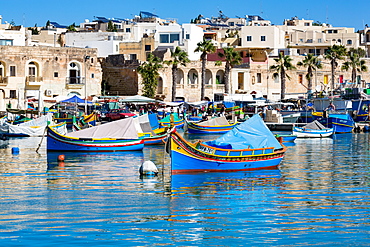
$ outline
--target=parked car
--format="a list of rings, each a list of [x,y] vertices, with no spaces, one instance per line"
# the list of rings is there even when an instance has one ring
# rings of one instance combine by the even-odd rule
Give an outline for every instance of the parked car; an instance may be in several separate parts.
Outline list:
[[[105,114],[105,118],[107,121],[111,121],[125,118],[135,116],[135,114],[125,109],[115,109],[111,110]]]

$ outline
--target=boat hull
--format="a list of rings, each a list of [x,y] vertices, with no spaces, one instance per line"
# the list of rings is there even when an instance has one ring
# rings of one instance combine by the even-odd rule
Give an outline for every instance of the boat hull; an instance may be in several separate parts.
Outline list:
[[[292,135],[294,134],[290,135],[279,135],[281,134],[275,136],[278,138],[280,137],[282,138],[282,142],[294,142],[297,137],[297,135]]]
[[[264,154],[240,156],[220,156],[210,155],[203,152],[186,143],[176,134],[171,134],[170,141],[170,149],[172,174],[194,173],[203,172],[222,172],[245,171],[265,169],[276,169],[279,165],[283,158],[285,150],[280,152]],[[237,151],[236,149],[231,151]]]
[[[61,135],[52,130],[48,127],[47,136],[47,151],[71,151],[106,152],[127,151],[142,150],[144,147],[144,139],[132,139],[134,140],[126,139],[109,139],[79,138],[71,138],[67,136]]]
[[[333,128],[322,130],[305,129],[298,127],[294,127],[293,130],[293,135],[295,135],[299,138],[317,138],[330,137],[334,132]]]

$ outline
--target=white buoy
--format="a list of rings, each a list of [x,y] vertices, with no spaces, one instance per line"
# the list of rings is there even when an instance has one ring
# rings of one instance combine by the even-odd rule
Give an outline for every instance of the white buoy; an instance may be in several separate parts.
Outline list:
[[[155,164],[151,161],[145,161],[141,166],[139,170],[140,174],[143,175],[156,175],[158,174],[158,170]]]

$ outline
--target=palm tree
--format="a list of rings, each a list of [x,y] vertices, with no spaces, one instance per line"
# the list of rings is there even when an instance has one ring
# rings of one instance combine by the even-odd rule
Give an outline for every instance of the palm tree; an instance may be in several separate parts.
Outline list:
[[[168,65],[172,65],[172,101],[175,101],[176,97],[176,86],[178,74],[178,67],[179,65],[186,66],[187,63],[191,61],[188,59],[188,55],[186,51],[181,50],[181,48],[177,46],[173,52],[171,49],[171,56],[172,60],[164,61],[164,63]]]
[[[313,71],[315,71],[322,68],[321,60],[316,56],[314,56],[314,55],[310,53],[305,56],[305,59],[297,63],[297,66],[300,66],[307,67],[307,71],[306,78],[308,82],[308,88],[307,86],[308,92],[309,93],[313,92],[312,91],[312,85]]]
[[[152,98],[155,96],[156,89],[157,87],[159,74],[158,71],[162,67],[161,60],[157,57],[151,53],[149,53],[147,59],[147,61],[142,64],[137,68],[137,72],[142,75],[142,82],[144,86],[143,89],[143,96],[149,97]]]
[[[348,61],[344,62],[341,68],[343,70],[347,71],[350,69],[352,70],[352,74],[351,79],[352,77],[352,82],[355,83],[357,75],[357,72],[366,72],[367,70],[366,62],[363,60],[361,60],[361,58],[359,54],[357,53],[351,53],[353,54],[348,54]]]
[[[281,82],[281,99],[285,99],[285,82],[287,77],[290,81],[290,76],[285,71],[297,69],[296,68],[292,63],[292,59],[293,60],[290,56],[284,56],[283,53],[279,53],[278,59],[277,57],[273,60],[277,63],[274,65],[270,66],[270,70],[274,71],[273,75],[274,79],[280,76]]]
[[[216,51],[216,47],[213,45],[212,40],[205,40],[204,38],[204,40],[198,43],[197,44],[197,48],[193,51],[196,52],[201,52],[201,56],[202,68],[201,87],[201,100],[203,100],[205,95],[205,82],[206,70],[207,54],[209,53],[213,53]]]
[[[330,60],[331,68],[331,86],[332,90],[334,90],[335,80],[335,71],[338,65],[338,60],[343,60],[345,55],[346,55],[346,48],[342,45],[334,45],[330,47],[326,53],[325,56],[326,59]]]
[[[225,93],[229,93],[230,90],[228,89],[230,88],[229,77],[231,69],[234,65],[237,65],[241,63],[242,59],[240,55],[237,51],[235,51],[233,47],[224,47],[223,50],[223,52],[219,52],[218,55],[221,58],[225,58],[225,70],[224,77],[225,89]],[[221,60],[220,62],[219,60],[217,64],[220,64]]]

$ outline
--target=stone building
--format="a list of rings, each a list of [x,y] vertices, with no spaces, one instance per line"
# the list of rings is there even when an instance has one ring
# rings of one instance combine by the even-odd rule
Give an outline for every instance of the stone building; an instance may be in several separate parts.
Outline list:
[[[66,96],[72,93],[80,95],[83,97],[88,96],[100,95],[101,89],[101,67],[97,57],[97,49],[70,48],[62,47],[58,48],[52,47],[40,47],[34,46],[30,47],[20,46],[0,46],[0,111],[5,111],[7,105],[13,108],[26,109],[27,105],[27,99],[32,97],[39,98],[46,98],[56,96]]]

